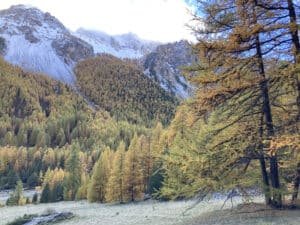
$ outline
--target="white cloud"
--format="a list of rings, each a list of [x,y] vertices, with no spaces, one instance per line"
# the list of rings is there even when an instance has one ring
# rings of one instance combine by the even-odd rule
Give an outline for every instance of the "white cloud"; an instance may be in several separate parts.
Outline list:
[[[56,17],[70,29],[75,30],[80,27],[101,30],[110,34],[118,34],[132,32],[145,39],[154,40],[165,42],[170,41],[174,41],[182,39],[193,39],[191,32],[185,25],[189,22],[191,18],[188,11],[188,6],[184,0],[0,0],[0,9],[4,9],[16,4],[28,4],[49,12]]]

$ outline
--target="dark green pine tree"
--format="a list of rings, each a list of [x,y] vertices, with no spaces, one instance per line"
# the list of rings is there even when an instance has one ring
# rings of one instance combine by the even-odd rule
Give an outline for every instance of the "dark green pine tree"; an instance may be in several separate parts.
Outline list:
[[[54,185],[52,192],[51,190],[51,202],[55,202],[62,201],[64,198],[63,193],[64,195],[64,192],[63,185],[60,183],[56,184],[55,183],[55,187]]]
[[[38,202],[38,195],[36,192],[33,196],[32,201],[33,204],[37,204]]]
[[[41,195],[40,202],[41,203],[46,203],[50,202],[51,198],[51,193],[49,184],[47,183],[44,188]]]
[[[64,199],[67,200],[74,200],[76,196],[76,194],[80,186],[81,180],[81,169],[79,157],[79,144],[74,144],[71,153],[66,163],[66,170],[68,174],[65,179],[64,184]]]

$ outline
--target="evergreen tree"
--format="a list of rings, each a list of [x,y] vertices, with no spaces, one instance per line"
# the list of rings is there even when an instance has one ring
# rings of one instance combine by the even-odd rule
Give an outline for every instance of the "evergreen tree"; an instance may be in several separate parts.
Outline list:
[[[16,184],[19,179],[18,174],[11,168],[10,168],[7,175],[7,181],[5,185],[9,188],[13,188]]]
[[[203,162],[199,162],[199,156],[195,150],[197,144],[196,139],[197,141],[196,131],[189,126],[189,121],[191,116],[189,113],[189,108],[185,105],[181,105],[178,109],[174,119],[171,124],[168,130],[168,134],[171,144],[168,149],[168,153],[161,157],[164,157],[164,162],[163,169],[165,178],[163,182],[163,185],[160,191],[161,193],[160,197],[168,199],[180,199],[188,197],[192,197],[198,194],[199,187],[201,188],[199,184],[196,180],[200,171],[198,167],[203,166]]]
[[[294,121],[293,106],[288,106],[284,101],[294,102],[293,97],[288,93],[291,89],[289,76],[281,77],[283,70],[275,66],[280,73],[274,73],[272,62],[284,61],[284,57],[276,52],[286,48],[286,32],[280,32],[281,25],[279,21],[282,17],[277,12],[273,13],[268,12],[269,9],[259,6],[256,2],[273,2],[271,1],[229,1],[196,1],[201,12],[201,18],[195,16],[201,23],[201,28],[196,30],[199,43],[194,47],[200,57],[200,64],[190,68],[190,79],[198,89],[194,98],[188,103],[190,120],[185,122],[191,130],[195,131],[197,136],[189,138],[183,141],[177,138],[182,131],[177,129],[176,138],[172,140],[174,144],[170,149],[170,153],[166,160],[167,178],[165,186],[176,188],[164,190],[171,195],[186,196],[189,192],[200,193],[230,190],[234,188],[248,189],[257,182],[257,172],[254,168],[260,168],[261,177],[266,203],[276,207],[282,207],[282,188],[279,173],[278,155],[277,151],[271,151],[271,144],[274,139],[295,129],[295,123],[289,126],[278,118],[284,114],[277,108],[282,107],[289,112],[288,121]],[[246,173],[249,180],[244,179]]]
[[[124,177],[123,172],[124,168],[125,152],[125,143],[121,142],[118,147],[116,153],[115,151],[114,156],[112,162],[112,166],[106,189],[106,200],[109,202],[118,202],[123,203],[124,201]]]
[[[209,25],[205,32],[211,36],[213,41],[207,48],[205,41],[201,41],[201,47],[204,54],[211,54],[215,61],[214,65],[221,70],[225,71],[219,79],[215,79],[212,73],[203,81],[199,81],[203,84],[210,84],[217,80],[217,88],[210,90],[206,89],[205,97],[202,91],[203,96],[202,101],[211,102],[213,106],[217,103],[221,104],[224,100],[231,99],[231,101],[242,93],[249,91],[257,93],[259,97],[258,102],[261,106],[262,123],[260,131],[261,139],[266,138],[268,139],[274,136],[274,128],[270,102],[269,84],[266,76],[264,60],[264,56],[274,41],[269,36],[266,40],[262,34],[264,27],[266,19],[258,16],[260,15],[264,16],[261,11],[257,9],[253,1],[239,1],[235,2],[229,1],[225,1],[221,4],[216,2],[205,4],[206,16],[206,23],[217,18],[217,22]],[[279,178],[277,157],[276,154],[271,156],[270,161],[270,177],[272,186],[274,189],[272,203],[269,194],[269,184],[266,172],[264,157],[261,157],[261,162],[262,174],[264,185],[267,189],[265,191],[267,204],[272,204],[281,206],[281,196],[279,192],[280,185]],[[226,25],[230,26],[225,37],[228,41],[227,43],[213,38],[213,32],[225,33]],[[219,20],[225,12],[227,22],[222,26]],[[263,152],[263,144],[258,144],[258,151]],[[231,9],[227,11],[223,9],[226,6]],[[228,60],[221,62],[227,56]],[[253,101],[250,106],[254,107]],[[211,69],[211,64],[207,64]],[[260,82],[257,83],[253,78]],[[245,78],[240,76],[244,74]],[[222,48],[222,52],[218,51]]]
[[[166,133],[163,129],[163,128],[162,124],[158,122],[154,129],[152,130],[150,138],[148,138],[150,150],[150,154],[149,154],[152,161],[152,170],[150,174],[151,174],[148,186],[148,192],[152,194],[155,194],[161,188],[163,181],[164,168],[163,167],[163,158],[166,153],[168,149],[169,140],[165,134]]]
[[[48,183],[47,182],[43,189],[40,200],[40,203],[49,203],[51,200],[51,194],[50,187]]]
[[[105,202],[106,187],[108,182],[110,172],[111,154],[111,150],[107,147],[101,154],[99,159],[96,163],[94,167],[93,172],[88,190],[87,196],[89,201],[92,202]]]
[[[36,192],[33,196],[32,201],[33,204],[37,204],[38,202],[38,195]]]
[[[6,203],[9,206],[18,205],[22,205],[26,204],[26,199],[23,195],[23,184],[21,180],[18,180],[14,191],[10,196]]]
[[[138,138],[137,149],[137,150],[139,154],[139,160],[142,168],[141,169],[141,175],[143,180],[142,183],[143,187],[143,191],[144,193],[148,193],[149,191],[149,186],[150,178],[152,173],[153,167],[153,154],[151,150],[151,139],[150,135],[147,137],[143,135],[142,135]]]
[[[137,150],[139,150],[138,142],[138,138],[137,134],[135,134],[126,153],[125,157],[124,166],[124,200],[127,201],[133,201],[140,200],[143,198],[144,190],[143,177],[143,173],[141,161],[141,153]]]
[[[52,202],[56,202],[63,201],[64,199],[64,188],[62,183],[57,183],[57,185],[56,183],[50,192],[50,201]]]
[[[67,175],[64,181],[64,199],[67,200],[74,200],[76,196],[76,194],[80,186],[81,176],[81,167],[79,157],[79,148],[78,144],[74,144],[76,145],[73,145],[72,150],[69,157],[66,162],[66,167]]]
[[[76,199],[78,200],[87,199],[87,195],[89,183],[89,175],[85,173],[82,173],[81,180],[81,185],[78,190],[76,195]]]
[[[300,50],[300,44],[298,32],[298,27],[299,25],[297,15],[299,14],[299,10],[297,6],[293,0],[287,0],[283,1],[255,1],[255,5],[267,11],[267,13],[271,15],[276,22],[273,29],[276,34],[281,36],[283,41],[280,46],[284,46],[281,52],[281,55],[285,55],[284,60],[290,62],[283,65],[288,68],[279,72],[279,73],[286,83],[286,78],[290,76],[293,80],[292,82],[294,87],[296,99],[296,105],[298,110],[295,117],[290,115],[288,124],[294,123],[298,124],[295,130],[297,132],[299,131],[300,111],[300,85],[299,70],[300,56],[299,58]],[[296,200],[298,195],[300,178],[300,163],[298,160],[294,166],[294,173],[292,176],[294,177],[293,184],[294,188],[292,198],[292,205]],[[289,137],[293,139],[293,134]],[[279,24],[281,26],[275,26]]]
[[[32,188],[36,187],[38,185],[39,179],[38,174],[37,176],[36,172],[32,173],[28,178],[27,181],[27,185]]]

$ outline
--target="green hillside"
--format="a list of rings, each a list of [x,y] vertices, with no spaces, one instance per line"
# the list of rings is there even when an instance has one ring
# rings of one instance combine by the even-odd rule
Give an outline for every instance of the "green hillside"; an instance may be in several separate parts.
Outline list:
[[[38,175],[43,174],[49,169],[60,168],[64,169],[64,165],[72,149],[76,149],[81,152],[80,156],[86,172],[90,172],[100,153],[106,148],[116,149],[120,142],[124,142],[127,149],[135,133],[139,135],[150,132],[145,127],[131,124],[126,121],[116,121],[105,111],[91,109],[82,97],[77,94],[70,87],[39,74],[32,74],[24,71],[17,67],[10,65],[0,58],[0,147],[0,189],[13,187],[17,179],[21,178],[21,180],[29,186],[38,184]]]
[[[76,94],[70,87],[39,74],[31,74],[11,65],[0,59],[0,127],[0,145],[11,145],[31,147],[37,146],[38,147],[61,147],[67,144],[72,144],[73,140],[79,141],[87,150],[95,146],[105,146],[116,147],[118,144],[118,133],[121,132],[123,139],[130,139],[133,135],[133,131],[128,131],[131,128],[136,129],[125,121],[117,122],[110,117],[108,113],[102,110],[94,111],[89,107],[82,97]],[[130,138],[125,135],[122,127],[130,134]],[[112,138],[106,137],[108,132]],[[129,140],[125,140],[128,146]]]
[[[109,55],[102,55],[97,57],[88,59],[79,63],[75,70],[79,87],[84,94],[86,96],[103,109],[110,112],[112,116],[118,120],[122,120],[125,119],[134,123],[148,123],[153,120],[160,119],[163,123],[167,123],[173,116],[178,103],[177,99],[166,92],[158,85],[142,73],[134,63],[128,61],[124,61]]]

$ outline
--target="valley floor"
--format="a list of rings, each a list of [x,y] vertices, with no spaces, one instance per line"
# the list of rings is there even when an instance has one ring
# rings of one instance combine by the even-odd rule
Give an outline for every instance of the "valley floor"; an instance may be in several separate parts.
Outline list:
[[[41,214],[48,210],[65,211],[69,211],[74,213],[76,217],[68,221],[64,221],[58,224],[71,225],[88,225],[92,224],[103,225],[181,225],[189,224],[194,225],[220,225],[224,224],[229,225],[248,225],[252,224],[267,225],[296,225],[300,224],[300,211],[275,211],[271,210],[267,212],[261,211],[250,214],[245,211],[232,211],[230,202],[224,207],[228,210],[220,210],[223,204],[223,200],[215,200],[208,202],[204,201],[189,211],[185,211],[195,203],[192,201],[165,202],[156,202],[152,201],[120,205],[102,204],[90,204],[85,201],[73,202],[63,202],[48,204],[31,205],[14,207],[6,207],[0,208],[0,225],[4,225],[8,222],[12,221],[16,218],[28,214]],[[240,200],[235,200],[234,205],[240,204]],[[260,201],[258,198],[256,201]]]

